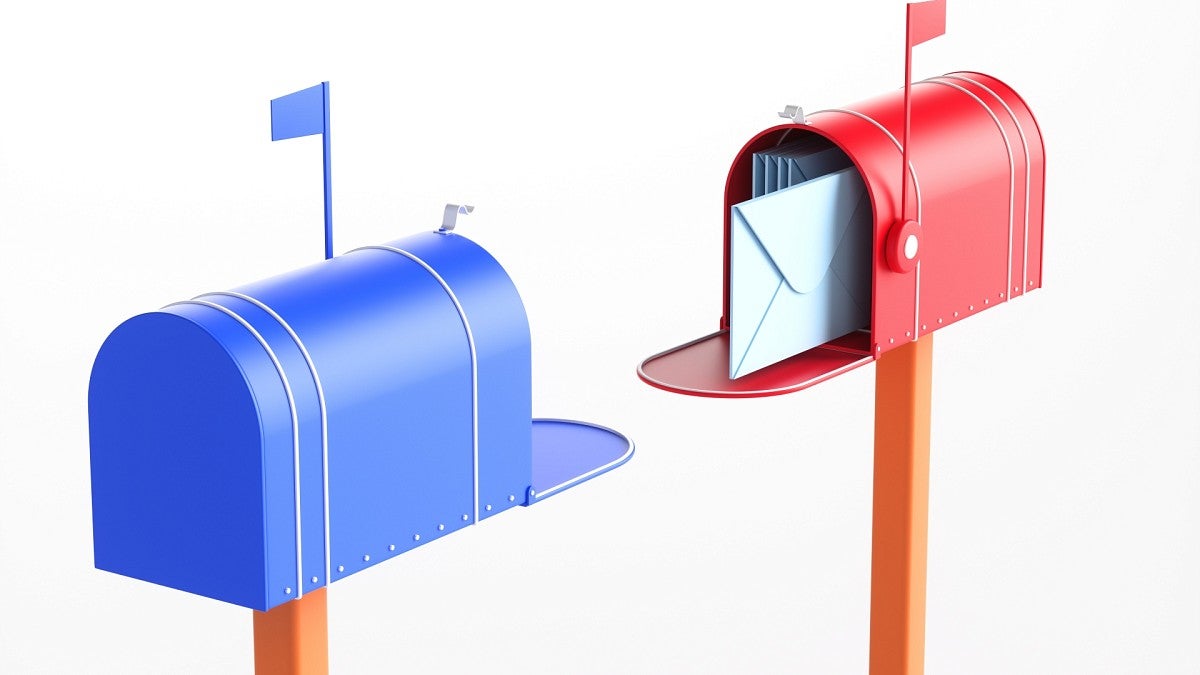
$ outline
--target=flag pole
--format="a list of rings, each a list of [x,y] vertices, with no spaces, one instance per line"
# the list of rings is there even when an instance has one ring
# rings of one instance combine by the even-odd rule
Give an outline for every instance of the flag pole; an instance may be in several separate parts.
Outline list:
[[[909,171],[909,153],[911,122],[911,70],[913,39],[912,12],[910,3],[907,13],[905,43],[906,43],[904,69],[903,110],[902,144],[901,191],[901,204],[900,217],[901,221],[916,220],[915,214],[910,215],[909,208],[909,195],[912,178]]]
[[[264,612],[253,611],[255,675],[328,675],[328,619],[326,585],[303,593],[297,588],[297,598]],[[311,87],[271,100],[271,141],[321,134],[322,138],[324,241],[325,260],[333,258],[332,235],[330,109],[329,83],[325,81]]]
[[[323,114],[323,194],[325,242],[325,260],[333,258],[333,246],[331,176],[330,101],[328,82],[322,82],[323,102],[322,110]]]
[[[913,341],[881,355],[877,361],[875,407],[869,675],[923,675],[924,669],[932,364],[933,334],[919,336],[914,331]],[[918,219],[919,205],[913,210],[909,196],[914,178],[910,172],[912,47],[946,33],[946,0],[929,0],[906,5],[906,17],[903,107],[900,228]]]
[[[331,174],[330,104],[329,82],[324,82],[271,100],[271,136],[274,141],[320,134],[322,138],[322,170],[324,238],[324,255],[327,260],[333,258],[333,248]]]
[[[916,220],[916,214],[910,214],[909,205],[909,195],[912,178],[909,171],[909,159],[911,120],[911,71],[913,47],[945,33],[946,17],[946,0],[926,0],[925,2],[907,3],[906,11],[905,54],[903,105],[901,202],[900,221]]]

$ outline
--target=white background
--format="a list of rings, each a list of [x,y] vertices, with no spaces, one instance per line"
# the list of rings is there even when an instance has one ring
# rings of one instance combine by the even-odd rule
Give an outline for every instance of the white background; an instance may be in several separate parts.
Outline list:
[[[634,368],[645,356],[714,330],[719,317],[722,189],[732,155],[788,102],[813,110],[852,102],[901,85],[903,2],[735,2],[716,10],[702,3],[435,2],[377,8],[350,3],[279,3],[267,11],[239,3],[7,3],[0,24],[0,673],[251,673],[251,611],[92,569],[86,395],[90,364],[106,333],[133,314],[305,265],[322,254],[318,138],[269,143],[268,98],[331,80],[336,251],[435,228],[448,200],[478,206],[460,228],[501,260],[522,292],[534,330],[535,414],[595,420],[635,437],[639,453],[626,467],[529,510],[519,510],[341,582],[329,591],[333,673],[864,673],[867,665],[873,374],[868,366],[796,395],[743,402],[674,396],[639,383]],[[1197,354],[1200,230],[1197,6],[1031,0],[987,4],[950,0],[948,35],[917,49],[915,77],[968,68],[1000,76],[1026,98],[1041,121],[1048,153],[1044,290],[937,333],[930,506],[927,656],[928,673],[1200,673],[1200,358]]]

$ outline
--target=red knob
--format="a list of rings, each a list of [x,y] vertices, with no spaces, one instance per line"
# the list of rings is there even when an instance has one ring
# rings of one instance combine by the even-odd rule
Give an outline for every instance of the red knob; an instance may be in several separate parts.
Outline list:
[[[907,273],[914,270],[920,258],[920,249],[922,245],[922,232],[920,224],[914,220],[906,220],[895,223],[888,234],[886,245],[886,254],[888,266],[897,273]]]

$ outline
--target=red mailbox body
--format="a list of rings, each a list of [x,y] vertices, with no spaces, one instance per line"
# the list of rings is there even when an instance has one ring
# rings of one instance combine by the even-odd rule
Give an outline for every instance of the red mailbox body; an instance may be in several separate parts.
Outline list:
[[[846,107],[812,113],[803,124],[781,124],[759,133],[738,152],[730,170],[724,198],[724,290],[722,319],[719,332],[646,359],[638,373],[648,384],[678,393],[720,397],[745,397],[775,395],[802,389],[874,360],[887,351],[1041,286],[1044,174],[1044,148],[1038,124],[1025,102],[1009,86],[983,73],[957,72],[912,84],[909,157],[910,199],[920,225],[919,263],[909,272],[897,272],[888,262],[888,248],[897,244],[891,231],[901,223],[902,147],[904,112],[902,88]],[[751,198],[753,153],[814,133],[844,151],[860,173],[871,201],[873,229],[870,326],[738,379],[728,378],[731,207]]]

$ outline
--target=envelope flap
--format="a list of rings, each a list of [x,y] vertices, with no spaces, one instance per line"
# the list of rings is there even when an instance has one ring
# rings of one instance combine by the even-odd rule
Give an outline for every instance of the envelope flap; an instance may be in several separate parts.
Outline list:
[[[839,245],[865,191],[865,187],[856,169],[851,167],[733,206],[734,216],[742,218],[793,291],[807,294],[817,287],[828,272]]]

